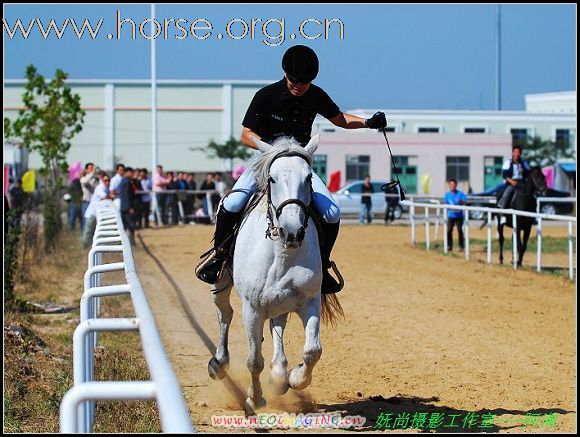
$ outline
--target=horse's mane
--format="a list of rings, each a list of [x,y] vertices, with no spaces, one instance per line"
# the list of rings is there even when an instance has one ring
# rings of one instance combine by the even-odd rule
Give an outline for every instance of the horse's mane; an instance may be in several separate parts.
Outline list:
[[[267,152],[263,153],[253,165],[252,170],[254,174],[257,187],[257,192],[264,192],[268,184],[268,180],[270,168],[274,160],[280,156],[290,153],[302,157],[310,165],[312,165],[312,158],[308,152],[292,137],[280,137],[274,141],[271,148]]]

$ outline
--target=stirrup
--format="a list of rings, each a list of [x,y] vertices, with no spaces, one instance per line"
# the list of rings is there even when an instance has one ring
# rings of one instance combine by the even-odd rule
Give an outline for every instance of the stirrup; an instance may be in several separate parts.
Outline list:
[[[335,293],[339,292],[343,289],[345,284],[344,279],[334,261],[330,261],[330,266],[337,277],[338,279],[339,284],[339,288]]]
[[[219,248],[211,248],[200,256],[201,260],[195,267],[195,274],[197,278],[201,280],[201,273],[202,269],[206,266],[218,255],[218,251],[222,251],[224,250]],[[224,256],[224,261],[223,259],[222,265],[218,274],[218,280],[222,278],[223,271],[228,259],[227,256]],[[225,255],[223,252],[222,255]]]

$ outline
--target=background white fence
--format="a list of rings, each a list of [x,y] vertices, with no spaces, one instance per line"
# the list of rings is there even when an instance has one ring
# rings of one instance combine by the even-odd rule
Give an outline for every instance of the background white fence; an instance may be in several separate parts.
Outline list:
[[[97,207],[97,223],[92,246],[88,256],[88,269],[84,277],[84,291],[80,305],[80,322],[75,330],[73,338],[73,360],[74,386],[65,394],[60,407],[60,432],[91,432],[94,413],[94,400],[156,400],[159,411],[163,432],[194,432],[180,387],[164,349],[152,314],[141,284],[137,276],[130,244],[122,224],[120,213],[110,200],[104,200]],[[124,331],[138,330],[143,351],[152,381],[134,381],[126,382],[116,381],[94,382],[94,349],[98,341],[97,333],[101,331]],[[99,297],[112,296],[130,293],[136,318],[99,318]],[[126,283],[102,286],[102,273],[125,270]],[[102,263],[102,253],[122,253],[123,262]]]
[[[569,279],[574,279],[574,242],[573,223],[577,223],[576,217],[528,212],[510,209],[503,209],[472,206],[431,203],[422,203],[404,200],[402,203],[410,207],[411,237],[411,243],[416,244],[415,229],[417,218],[415,207],[424,208],[424,220],[426,232],[425,244],[426,250],[430,250],[430,209],[435,209],[435,240],[438,241],[438,234],[441,217],[441,210],[443,210],[443,227],[444,253],[448,253],[447,228],[448,209],[465,211],[464,218],[465,252],[465,257],[469,260],[469,231],[470,227],[469,211],[476,211],[487,214],[487,263],[491,264],[492,230],[492,213],[498,214],[511,215],[514,224],[512,237],[513,257],[513,267],[517,270],[517,217],[531,217],[537,219],[537,271],[541,272],[542,252],[542,220],[551,220],[568,222],[568,233]]]

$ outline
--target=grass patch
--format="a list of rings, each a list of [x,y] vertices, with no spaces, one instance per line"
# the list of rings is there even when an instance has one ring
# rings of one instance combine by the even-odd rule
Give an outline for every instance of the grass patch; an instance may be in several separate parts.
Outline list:
[[[25,270],[20,272],[20,282],[16,284],[15,292],[22,301],[48,302],[75,308],[72,312],[64,314],[50,314],[22,312],[22,307],[4,311],[4,432],[39,433],[59,433],[59,409],[63,396],[72,386],[72,337],[79,320],[79,304],[83,289],[83,275],[87,268],[87,256],[80,243],[78,232],[71,233],[65,232],[56,254],[46,258],[41,251],[28,251],[27,260],[21,264]],[[95,381],[128,381],[149,379],[149,374],[143,354],[138,332],[101,333],[95,360]],[[151,401],[96,402],[94,432],[160,432],[161,428],[156,403]],[[101,298],[101,317],[134,317],[130,296]],[[124,276],[120,274],[116,276],[104,276],[104,285]]]

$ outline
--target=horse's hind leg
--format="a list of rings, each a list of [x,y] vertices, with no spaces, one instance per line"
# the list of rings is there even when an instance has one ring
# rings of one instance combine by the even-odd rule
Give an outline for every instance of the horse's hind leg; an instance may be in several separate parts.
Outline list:
[[[252,412],[261,407],[265,406],[266,402],[262,397],[262,391],[260,381],[260,375],[264,367],[264,359],[261,352],[263,337],[263,329],[265,320],[248,302],[243,302],[243,315],[244,325],[249,344],[249,352],[247,360],[247,367],[251,374],[252,381],[248,390],[248,397],[246,401],[246,412]]]
[[[321,297],[318,295],[307,303],[298,313],[303,323],[305,330],[305,344],[303,354],[304,363],[292,369],[289,373],[288,379],[290,387],[296,390],[301,390],[307,387],[311,383],[313,368],[320,358],[322,353],[322,348],[320,340],[320,327]]]
[[[503,264],[504,257],[503,255],[504,235],[504,226],[498,218],[498,225],[497,229],[499,238],[499,258],[500,264]]]
[[[271,364],[271,373],[269,383],[270,388],[275,394],[282,395],[286,393],[289,387],[288,382],[287,367],[288,363],[284,351],[283,337],[284,331],[287,321],[288,314],[285,314],[270,320],[270,329],[273,340],[273,356]]]
[[[223,287],[223,290],[216,293],[212,294],[213,301],[217,308],[217,313],[220,330],[220,336],[218,345],[215,353],[210,360],[208,364],[208,373],[212,379],[223,379],[229,364],[228,337],[229,329],[233,314],[233,310],[230,304],[230,295],[232,287],[231,279],[229,274],[226,269],[219,283],[214,285],[213,290],[219,290]]]

